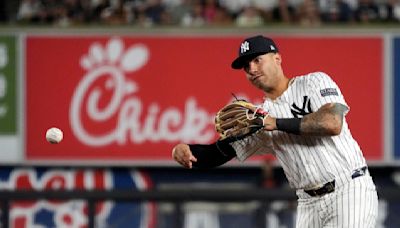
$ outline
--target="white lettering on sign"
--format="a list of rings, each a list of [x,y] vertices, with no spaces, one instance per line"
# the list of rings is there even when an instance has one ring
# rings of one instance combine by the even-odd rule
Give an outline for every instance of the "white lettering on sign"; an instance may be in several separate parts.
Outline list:
[[[122,145],[129,143],[138,143],[168,141],[166,142],[178,141],[202,143],[207,143],[215,137],[214,129],[207,129],[215,116],[198,106],[196,99],[192,97],[187,98],[184,110],[180,111],[177,107],[167,107],[163,111],[157,103],[151,103],[145,110],[140,98],[135,95],[139,88],[135,82],[125,77],[125,73],[136,71],[146,64],[149,56],[148,49],[143,45],[134,45],[124,51],[123,42],[119,39],[115,38],[110,40],[104,49],[97,43],[92,44],[87,55],[82,57],[81,65],[87,72],[77,86],[71,100],[70,111],[70,119],[72,130],[77,138],[84,144],[92,146],[103,146],[115,143]],[[85,127],[85,121],[93,121],[97,124],[109,124],[114,117],[118,117],[114,127],[106,133],[92,132]],[[100,107],[99,100],[106,95],[112,95],[107,104]],[[105,87],[96,87],[95,83],[105,78]]]

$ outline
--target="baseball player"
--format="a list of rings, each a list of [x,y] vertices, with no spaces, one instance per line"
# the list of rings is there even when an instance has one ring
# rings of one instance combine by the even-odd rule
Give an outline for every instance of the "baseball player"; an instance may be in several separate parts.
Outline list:
[[[326,74],[322,72],[315,72],[289,79],[284,73],[282,67],[282,58],[275,43],[272,39],[262,36],[254,36],[244,40],[239,47],[239,55],[232,63],[232,69],[243,69],[249,82],[266,93],[262,108],[270,114],[264,119],[263,129],[239,141],[233,142],[207,145],[179,144],[175,146],[172,152],[174,159],[186,168],[199,167],[199,168],[220,166],[235,157],[240,161],[244,161],[252,155],[270,153],[274,154],[282,166],[291,187],[295,188],[298,199],[296,227],[301,228],[336,227],[357,227],[364,228],[375,227],[378,211],[378,199],[376,189],[367,167],[365,159],[359,146],[350,133],[345,117],[349,110],[348,106],[337,84]]]

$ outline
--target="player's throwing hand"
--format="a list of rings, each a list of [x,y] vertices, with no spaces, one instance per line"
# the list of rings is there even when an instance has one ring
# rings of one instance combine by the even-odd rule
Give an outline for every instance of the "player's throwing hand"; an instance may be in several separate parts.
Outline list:
[[[192,168],[192,162],[196,162],[197,161],[196,157],[194,157],[188,145],[186,144],[179,144],[175,146],[172,151],[172,155],[173,159],[179,163],[183,166],[190,169]]]

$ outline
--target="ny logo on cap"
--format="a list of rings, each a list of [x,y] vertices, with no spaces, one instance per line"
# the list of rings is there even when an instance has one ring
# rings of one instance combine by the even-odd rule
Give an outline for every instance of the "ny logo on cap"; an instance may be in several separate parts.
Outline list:
[[[241,53],[243,53],[249,50],[250,48],[249,47],[249,43],[250,42],[246,41],[242,43],[241,46]]]

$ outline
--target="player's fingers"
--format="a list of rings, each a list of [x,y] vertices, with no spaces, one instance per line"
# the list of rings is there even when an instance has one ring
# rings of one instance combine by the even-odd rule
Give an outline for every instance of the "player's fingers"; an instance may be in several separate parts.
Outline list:
[[[184,168],[190,168],[188,169],[192,168],[192,162],[188,161],[182,161],[182,166],[186,167]]]
[[[189,159],[189,160],[193,162],[197,162],[197,158],[192,155],[191,155]]]
[[[185,153],[181,153],[183,154],[179,154],[181,155],[176,159],[178,162],[179,163],[186,168],[192,168],[192,161],[197,161],[197,160],[193,155]]]
[[[186,168],[187,168],[191,169],[192,167],[192,161],[187,159],[183,159],[181,164]]]
[[[192,162],[190,160],[187,164],[186,168],[191,169],[192,169]]]
[[[190,166],[189,162],[191,161],[188,161],[183,158],[179,158],[175,159],[178,163],[182,165],[183,167],[187,168],[191,167]]]
[[[192,162],[196,162],[198,160],[190,153],[186,153],[183,158],[184,166],[187,168],[191,169],[192,167]]]

